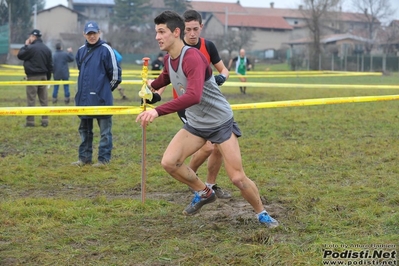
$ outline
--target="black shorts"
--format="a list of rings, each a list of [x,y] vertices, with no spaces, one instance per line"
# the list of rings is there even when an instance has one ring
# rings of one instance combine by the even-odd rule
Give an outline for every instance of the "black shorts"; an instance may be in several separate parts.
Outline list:
[[[242,135],[237,123],[234,120],[234,118],[232,118],[220,126],[214,128],[204,129],[197,129],[192,127],[187,123],[184,124],[183,128],[187,130],[189,132],[194,135],[210,141],[211,142],[216,144],[220,144],[230,139],[232,133],[234,133],[238,138]]]

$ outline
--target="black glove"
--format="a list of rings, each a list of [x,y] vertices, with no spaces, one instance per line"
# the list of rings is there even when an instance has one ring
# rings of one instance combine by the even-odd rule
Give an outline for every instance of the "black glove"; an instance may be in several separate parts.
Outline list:
[[[51,72],[47,72],[47,80],[51,80],[52,74]]]
[[[216,75],[215,78],[217,85],[221,86],[226,80],[226,77],[222,74],[218,74],[220,75]]]
[[[116,82],[112,88],[111,86],[111,90],[112,92],[119,86],[119,82],[117,85]]]
[[[161,101],[161,95],[157,93],[152,93],[153,95],[152,100],[150,100],[146,99],[146,103],[149,104],[153,104],[157,102]],[[143,100],[141,97],[141,104],[143,104]]]

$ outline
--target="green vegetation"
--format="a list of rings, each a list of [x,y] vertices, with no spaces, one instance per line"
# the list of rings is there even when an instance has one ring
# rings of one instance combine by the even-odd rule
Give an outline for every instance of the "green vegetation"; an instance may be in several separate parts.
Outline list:
[[[135,115],[114,116],[114,146],[112,163],[105,169],[71,167],[70,163],[77,160],[79,137],[77,129],[79,121],[77,116],[50,116],[49,127],[24,128],[25,116],[0,116],[2,127],[0,139],[0,265],[241,265],[321,265],[323,250],[328,245],[353,245],[390,244],[399,246],[398,137],[399,119],[397,101],[375,102],[235,111],[235,118],[243,133],[240,142],[245,171],[257,184],[267,210],[280,221],[281,227],[270,230],[259,225],[252,210],[229,181],[224,170],[219,174],[218,184],[234,193],[232,200],[219,200],[204,207],[201,213],[193,217],[185,217],[180,213],[192,198],[187,188],[166,174],[160,165],[162,154],[172,136],[183,126],[175,114],[159,118],[147,128],[147,163],[146,202],[141,203],[141,143],[142,129],[135,122]],[[398,90],[300,89],[247,88],[247,95],[239,94],[239,88],[223,86],[222,90],[231,104],[331,97],[398,94]],[[390,76],[374,77],[272,78],[255,78],[256,82],[364,84],[399,84],[399,73]],[[26,106],[25,88],[21,86],[1,87],[0,107]],[[122,101],[115,90],[115,105],[139,105],[138,86],[124,86],[129,101]],[[0,76],[0,80],[21,80],[22,76]],[[98,128],[95,126],[95,147],[99,144]],[[198,173],[201,178],[207,174],[204,165]],[[171,100],[171,91],[166,90],[164,100]],[[36,123],[40,125],[40,117],[36,117]],[[345,251],[339,246],[336,251]],[[63,96],[62,86],[59,97]]]

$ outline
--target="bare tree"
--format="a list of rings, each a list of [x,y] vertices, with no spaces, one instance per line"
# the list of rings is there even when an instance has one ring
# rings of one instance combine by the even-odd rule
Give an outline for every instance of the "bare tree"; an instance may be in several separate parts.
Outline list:
[[[367,26],[367,37],[371,40],[375,40],[376,38],[377,29],[380,27],[380,22],[388,19],[392,17],[395,12],[391,5],[390,0],[352,0],[352,4],[356,11],[364,15],[364,19],[366,20]],[[373,47],[373,43],[368,43],[370,44],[366,44],[366,50],[369,54]]]
[[[387,27],[383,27],[383,32],[384,34],[382,44],[384,51],[385,54],[393,54],[395,55],[398,51],[399,53],[399,24],[394,21]]]
[[[340,2],[340,0],[303,0],[304,5],[303,14],[306,21],[307,26],[310,32],[312,42],[310,46],[310,69],[318,69],[319,56],[322,54],[321,41],[322,31],[324,19],[327,18],[329,11],[335,9]]]
[[[248,49],[248,50],[252,47],[253,43],[253,33],[249,28],[240,27],[242,28],[229,29],[227,33],[223,35],[215,35],[211,36],[203,35],[207,38],[211,39],[215,44],[219,51],[227,50],[230,56],[232,52],[236,51],[237,52],[242,48]]]

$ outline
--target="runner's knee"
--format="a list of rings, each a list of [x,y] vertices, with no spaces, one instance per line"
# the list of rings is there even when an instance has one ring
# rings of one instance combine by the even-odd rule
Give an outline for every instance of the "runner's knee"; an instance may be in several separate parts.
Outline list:
[[[183,163],[178,161],[173,160],[164,157],[163,159],[162,157],[161,163],[162,167],[169,173],[172,173],[176,171]]]

